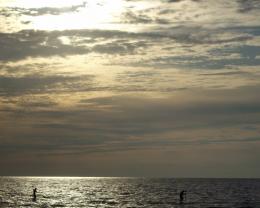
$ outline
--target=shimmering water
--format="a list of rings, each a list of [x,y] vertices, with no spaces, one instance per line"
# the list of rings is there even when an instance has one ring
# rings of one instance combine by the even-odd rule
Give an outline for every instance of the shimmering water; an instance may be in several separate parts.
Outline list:
[[[26,177],[2,177],[0,180],[0,207],[39,207],[43,208],[54,207],[123,207],[127,208],[142,207],[184,207],[189,208],[219,207],[254,208],[260,207],[260,179],[159,179],[137,178],[66,178]],[[188,191],[184,203],[180,204],[179,199],[179,192],[184,189]],[[38,192],[36,201],[32,201],[32,192],[34,187],[37,187]]]

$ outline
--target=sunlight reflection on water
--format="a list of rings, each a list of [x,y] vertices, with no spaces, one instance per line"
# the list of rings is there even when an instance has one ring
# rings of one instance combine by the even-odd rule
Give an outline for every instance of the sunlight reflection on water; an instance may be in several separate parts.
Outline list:
[[[260,195],[260,180],[232,179],[157,179],[135,178],[91,178],[73,177],[69,178],[63,177],[2,177],[0,180],[0,207],[183,207],[185,204],[185,207],[255,207],[260,206],[259,193]],[[188,191],[187,198],[183,204],[179,204],[179,192],[184,189]],[[37,186],[37,199],[34,203],[32,200],[32,189]]]

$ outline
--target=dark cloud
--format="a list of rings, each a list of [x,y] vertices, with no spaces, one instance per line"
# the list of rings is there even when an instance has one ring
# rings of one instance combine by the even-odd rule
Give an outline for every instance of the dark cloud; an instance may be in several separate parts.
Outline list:
[[[153,21],[149,16],[141,14],[137,14],[131,11],[126,12],[123,16],[124,22],[127,23],[136,23],[134,24],[142,23],[146,24],[147,23],[152,23]]]
[[[250,59],[253,63],[257,56],[260,56],[260,46],[251,45],[247,45],[245,44],[241,46],[239,46],[226,48],[218,50],[214,50],[211,52],[215,52],[216,55],[218,53],[223,54],[227,54],[225,55],[232,54],[238,54],[245,59]]]
[[[148,46],[147,45],[145,41],[141,41],[133,42],[130,43],[126,41],[118,40],[116,41],[112,41],[111,43],[103,44],[98,44],[93,47],[92,47],[91,51],[94,52],[98,53],[115,54],[133,54],[138,49],[144,48]]]
[[[237,0],[238,4],[239,4],[239,8],[238,11],[243,13],[248,12],[250,12],[254,10],[259,11],[260,9],[260,2],[257,0]]]
[[[15,33],[11,34],[5,33],[0,33],[0,42],[3,51],[0,55],[0,60],[5,61],[13,61],[27,58],[28,57],[39,57],[62,56],[82,54],[86,54],[92,52],[100,53],[117,54],[117,53],[122,54],[132,53],[138,48],[142,48],[146,46],[145,41],[139,40],[126,40],[127,37],[131,38],[141,36],[141,35],[117,31],[109,31],[87,30],[56,31],[51,32],[39,31],[28,30]],[[92,39],[92,43],[97,43],[93,46],[86,46],[82,45],[84,41],[75,42],[71,44],[64,44],[60,38],[64,36],[75,37],[84,39],[84,38],[88,37]],[[111,39],[111,42],[105,43],[100,44],[98,38]]]
[[[156,69],[151,70],[150,69],[143,71],[144,70],[127,71],[120,73],[116,76],[116,80],[119,84],[114,86],[114,89],[116,89],[121,92],[162,92],[160,93],[166,92],[170,92],[181,91],[186,89],[186,87],[173,85],[171,84],[165,84],[168,83],[172,83],[176,82],[176,77],[172,74],[164,74],[164,72],[160,72],[160,70],[154,70]]]
[[[237,37],[233,37],[222,39],[217,39],[211,35],[223,32],[225,30],[209,30],[197,27],[196,28],[180,27],[176,27],[172,28],[173,32],[158,29],[158,32],[140,33],[130,33],[121,31],[91,30],[78,30],[56,31],[49,32],[43,31],[26,30],[16,33],[0,33],[0,41],[3,51],[0,55],[0,60],[5,61],[11,61],[23,59],[29,57],[39,57],[62,56],[82,54],[86,54],[92,52],[114,54],[131,54],[139,48],[144,48],[152,44],[156,41],[163,43],[169,40],[173,40],[187,44],[219,44],[245,41],[254,38],[248,34],[242,34]],[[72,39],[72,44],[64,44],[60,38],[64,36]],[[84,45],[84,38],[91,38],[92,44],[95,43],[94,47],[90,46]],[[253,52],[257,53],[257,46],[253,46],[250,48],[244,48],[245,53],[250,50]],[[99,37],[110,41],[111,42],[103,43],[99,43]],[[72,37],[76,37],[83,40],[74,41]]]
[[[30,93],[36,94],[58,92],[56,91],[63,92],[69,91],[71,92],[77,90],[77,91],[84,90],[88,91],[89,90],[93,90],[92,81],[93,83],[93,76],[61,76],[55,75],[51,76],[37,75],[32,76],[18,77],[14,77],[0,76],[0,95],[5,96],[10,96],[26,94],[32,94]]]
[[[50,69],[57,68],[55,67],[60,67],[61,63],[59,63],[54,61],[50,64],[52,65],[49,65],[45,63],[33,63],[21,64],[14,66],[9,65],[3,62],[0,66],[1,70],[0,70],[2,73],[5,72],[11,76],[15,77],[15,75],[20,74],[18,73],[22,71],[23,73],[30,74],[34,74],[38,73],[45,72]]]
[[[130,10],[122,14],[121,23],[134,24],[162,24],[162,25],[166,24],[170,24],[170,22],[169,20],[157,17],[152,17],[146,14],[147,11],[135,12],[134,12]]]
[[[230,31],[234,31],[236,33],[242,33],[251,35],[256,36],[260,36],[260,26],[230,26],[229,29]]]
[[[176,27],[166,28],[157,28],[155,33],[155,31],[154,31],[153,35],[157,34],[160,37],[168,38],[173,39],[181,43],[200,44],[222,44],[227,43],[240,42],[250,40],[254,38],[253,34],[251,33],[254,31],[260,31],[260,27],[249,27],[231,28],[227,27],[221,28],[209,28],[201,26],[174,26]],[[225,35],[226,33],[226,37],[222,37],[224,33]]]
[[[260,126],[260,101],[257,95],[257,87],[245,89],[238,89],[226,91],[188,92],[184,92],[180,98],[176,97],[165,99],[143,97],[121,96],[117,96],[82,100],[80,104],[87,104],[76,107],[62,110],[50,105],[49,109],[39,110],[38,106],[30,105],[30,108],[25,112],[14,110],[11,112],[14,116],[7,118],[16,126],[15,130],[9,129],[2,133],[5,139],[1,141],[1,148],[5,148],[5,152],[34,151],[44,154],[66,152],[77,154],[80,153],[86,153],[110,151],[122,151],[162,146],[212,144],[225,143],[225,139],[229,143],[252,142],[259,141],[258,137],[248,136],[252,133],[256,134],[259,128],[248,129],[249,126]],[[241,131],[245,123],[249,132],[246,138],[244,136],[232,135],[233,131]],[[211,134],[213,129],[223,129],[231,137],[229,138]],[[208,131],[203,137],[194,135],[192,131]],[[183,96],[190,97],[185,101],[180,100]],[[195,97],[203,96],[203,100]],[[25,132],[24,129],[31,129]],[[6,124],[1,123],[2,127]]]
[[[248,72],[243,71],[239,71],[240,70],[236,71],[228,71],[213,73],[215,72],[211,73],[205,73],[199,74],[202,76],[226,76],[241,75],[250,76],[254,76],[253,74]]]
[[[0,56],[0,60],[5,61],[20,60],[29,57],[47,57],[56,55],[63,56],[73,54],[84,54],[89,52],[89,50],[83,47],[79,46],[73,46],[62,44],[61,40],[59,40],[57,34],[49,34],[48,32],[38,31],[23,31],[13,34],[3,34],[5,33],[0,34],[0,42],[2,46],[2,50],[4,51]]]
[[[222,57],[218,59],[215,59],[219,57],[214,57],[214,60],[212,57],[208,56],[164,56],[166,57],[162,57],[152,58],[148,60],[143,60],[139,62],[132,63],[129,65],[134,66],[138,66],[158,68],[172,68],[176,67],[184,69],[222,69],[231,68],[234,66],[259,66],[260,64],[260,59],[238,58],[227,57],[222,59]]]

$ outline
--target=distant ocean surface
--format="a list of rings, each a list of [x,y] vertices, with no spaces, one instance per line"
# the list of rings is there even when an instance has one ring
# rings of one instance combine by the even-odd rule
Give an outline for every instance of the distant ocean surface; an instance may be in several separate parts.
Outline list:
[[[42,208],[63,207],[94,207],[100,208],[111,207],[134,208],[153,207],[164,208],[170,207],[173,208],[177,207],[186,208],[211,208],[215,207],[222,208],[260,208],[260,179],[166,179],[130,178],[60,178],[37,177],[0,177],[0,207],[38,207]],[[187,190],[186,198],[182,204],[179,200],[179,192],[182,190]],[[37,201],[32,201],[33,188],[37,187]]]

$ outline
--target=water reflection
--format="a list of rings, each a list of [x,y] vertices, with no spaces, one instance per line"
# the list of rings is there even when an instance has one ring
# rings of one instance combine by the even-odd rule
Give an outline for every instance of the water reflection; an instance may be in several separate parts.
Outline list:
[[[221,179],[155,179],[133,178],[30,178],[0,178],[1,192],[0,191],[1,202],[1,207],[23,207],[27,206],[42,207],[110,207],[183,207],[211,207],[215,206],[228,207],[240,207],[246,204],[250,207],[256,207],[260,205],[260,201],[257,197],[260,192],[260,180],[243,180]],[[189,196],[179,205],[179,192],[184,189],[188,189]],[[32,188],[37,185],[37,200],[30,202],[29,198]]]

